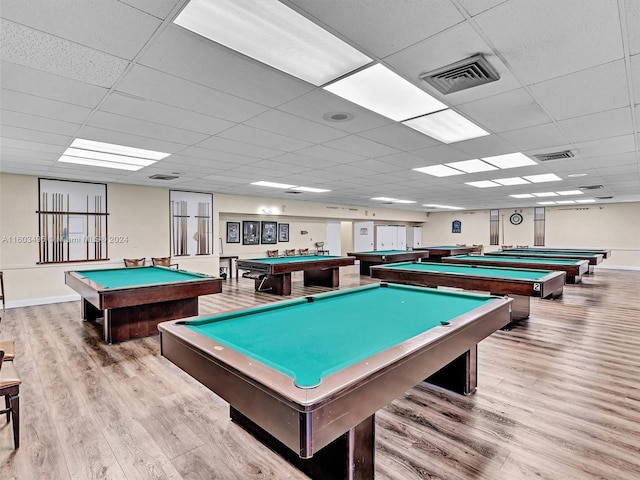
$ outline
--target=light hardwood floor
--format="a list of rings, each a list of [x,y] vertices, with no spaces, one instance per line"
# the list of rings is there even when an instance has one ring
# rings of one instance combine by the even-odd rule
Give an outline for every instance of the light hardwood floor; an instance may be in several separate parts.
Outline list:
[[[598,269],[595,275],[586,277],[583,284],[565,286],[564,296],[556,300],[532,299],[530,319],[511,331],[498,331],[479,345],[479,389],[473,396],[463,397],[422,383],[376,414],[376,478],[401,480],[424,479],[461,479],[638,480],[640,472],[640,272]],[[159,355],[157,336],[106,346],[92,327],[81,321],[78,302],[7,310],[0,324],[0,339],[16,339],[17,365],[23,379],[21,390],[22,430],[20,450],[13,450],[11,428],[0,421],[0,479],[126,479],[130,480],[159,479],[298,479],[307,478],[228,420],[228,405]],[[282,299],[276,296],[254,293],[252,279],[225,281],[222,294],[200,298],[201,314],[220,312]],[[357,274],[357,267],[341,268],[342,288],[373,282]],[[320,287],[302,287],[302,277],[295,274],[293,297],[327,291]]]

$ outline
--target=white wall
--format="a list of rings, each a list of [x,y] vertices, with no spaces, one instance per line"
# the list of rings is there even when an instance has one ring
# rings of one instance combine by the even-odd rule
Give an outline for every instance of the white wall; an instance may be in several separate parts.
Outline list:
[[[15,240],[19,238],[36,238],[38,234],[38,176],[0,174],[0,269],[4,272],[5,292],[8,307],[72,300],[79,296],[64,284],[64,271],[70,270],[121,266],[123,258],[130,258],[168,256],[170,251],[169,188],[113,184],[107,184],[108,210],[108,234],[115,238],[124,238],[122,242],[109,242],[108,247],[109,261],[38,265],[38,244]],[[181,268],[214,275],[219,274],[218,239],[223,238],[223,253],[245,257],[265,255],[268,245],[246,246],[239,244],[226,244],[226,221],[267,220],[290,224],[290,242],[277,244],[277,248],[315,248],[316,241],[326,241],[328,222],[358,219],[374,219],[418,222],[427,217],[424,213],[355,207],[326,203],[293,200],[287,201],[222,194],[213,194],[213,254],[175,258]]]
[[[545,207],[545,246],[553,247],[590,248],[604,248],[612,250],[612,256],[603,263],[600,267],[613,268],[640,268],[640,202],[568,207]],[[485,252],[490,252],[493,248],[489,246],[489,210],[431,213],[423,229],[423,245],[452,244],[460,243],[485,245]],[[497,249],[501,244],[524,245],[534,246],[533,208],[501,209],[499,213],[500,223],[500,242],[493,249]],[[516,210],[522,214],[524,221],[519,225],[510,225],[509,218]],[[458,234],[451,233],[451,225],[454,220],[460,220],[462,224],[462,232]]]

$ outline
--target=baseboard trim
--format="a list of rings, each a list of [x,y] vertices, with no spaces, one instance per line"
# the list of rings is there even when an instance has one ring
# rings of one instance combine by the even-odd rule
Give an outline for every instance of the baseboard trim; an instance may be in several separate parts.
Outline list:
[[[6,309],[40,305],[78,301],[81,297],[77,294],[64,296],[54,297],[37,298],[20,300],[10,301],[6,303]]]

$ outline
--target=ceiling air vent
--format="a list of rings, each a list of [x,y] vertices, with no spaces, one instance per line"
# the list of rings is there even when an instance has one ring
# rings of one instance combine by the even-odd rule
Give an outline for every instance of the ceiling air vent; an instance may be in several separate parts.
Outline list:
[[[304,192],[298,191],[285,191],[285,193],[297,195],[297,194],[301,194]]]
[[[159,180],[166,180],[166,181],[170,180],[174,180],[179,178],[179,176],[171,175],[155,174],[149,177],[150,179]]]
[[[487,60],[480,53],[471,57],[432,71],[421,74],[420,78],[434,87],[444,95],[499,80],[500,76]]]
[[[567,150],[565,151],[533,155],[538,161],[543,162],[557,160],[572,158],[574,157],[573,151]]]
[[[604,185],[591,185],[587,186],[583,186],[577,187],[581,190],[597,190],[605,188],[602,186]]]
[[[606,200],[614,198],[613,196],[603,196],[599,197],[594,197],[598,200]]]

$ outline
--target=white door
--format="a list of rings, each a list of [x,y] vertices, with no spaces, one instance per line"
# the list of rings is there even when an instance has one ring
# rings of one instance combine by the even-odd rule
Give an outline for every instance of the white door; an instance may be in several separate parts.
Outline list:
[[[370,251],[374,249],[374,225],[373,221],[367,221],[363,222],[354,222],[353,227],[354,251],[358,252],[365,251]]]
[[[407,246],[407,228],[404,226],[397,226],[396,229],[396,240],[395,249],[400,250],[406,250]]]
[[[422,244],[422,227],[418,226],[414,226],[413,228],[412,226],[413,232],[413,240],[412,245],[415,249],[415,247],[420,247]]]
[[[326,229],[326,239],[324,247],[325,250],[329,250],[329,255],[341,255],[341,227],[340,222],[327,222]]]
[[[392,226],[381,226],[376,226],[376,250],[391,250],[395,249],[396,239],[397,235],[396,231],[396,227]]]

